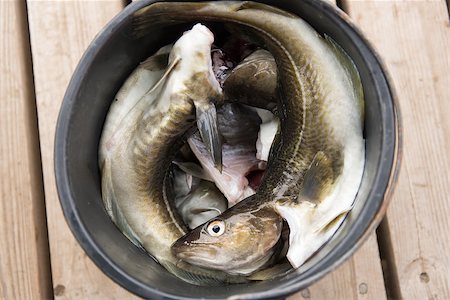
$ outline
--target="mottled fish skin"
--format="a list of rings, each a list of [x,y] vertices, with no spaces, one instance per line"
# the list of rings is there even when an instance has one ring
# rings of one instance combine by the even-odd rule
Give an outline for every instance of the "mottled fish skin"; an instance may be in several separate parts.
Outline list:
[[[148,89],[148,86],[154,86],[162,77],[167,66],[167,61],[166,65],[152,68],[151,70],[148,69],[142,64],[137,68],[133,72],[128,78],[117,94],[109,109],[102,131],[102,135],[100,140],[99,153],[99,162],[102,166],[109,150],[114,147],[114,135],[126,116],[137,102],[139,101]],[[158,50],[151,58],[158,56],[168,56],[173,45],[167,45]],[[156,99],[155,95],[147,95],[145,101],[148,103],[152,103]]]
[[[296,225],[295,217],[288,218],[288,210],[307,204],[308,213],[303,217],[325,219],[322,228],[337,217],[325,214],[331,207],[335,207],[341,215],[350,208],[359,187],[364,164],[364,142],[362,138],[361,111],[355,90],[355,84],[327,42],[305,22],[294,15],[266,5],[252,2],[226,2],[182,3],[156,3],[137,12],[135,20],[137,36],[158,23],[200,20],[227,22],[239,25],[261,41],[261,45],[272,53],[278,67],[278,81],[282,98],[278,105],[278,111],[281,121],[281,131],[272,149],[267,174],[257,194],[226,211],[215,220],[197,228],[174,244],[172,248],[176,255],[186,261],[194,264],[221,270],[225,268],[250,273],[261,267],[259,263],[264,254],[259,251],[260,246],[274,246],[279,235],[268,235],[263,231],[255,230],[251,223],[255,221],[281,228],[282,221],[281,214],[288,222],[292,232]],[[309,177],[326,179],[316,184],[305,186],[304,179],[309,169],[313,169]],[[252,235],[257,236],[254,243],[242,243],[241,247],[230,247],[241,241],[242,236]],[[287,257],[296,268],[304,261],[305,257],[297,258],[290,250]],[[252,271],[246,251],[260,254],[251,258],[255,264]],[[265,212],[264,222],[255,215],[261,211]],[[290,234],[290,243],[296,242],[296,234]],[[213,238],[212,229],[222,233]],[[225,249],[217,251],[222,244]],[[221,256],[227,256],[226,262]],[[245,265],[244,270],[238,268]]]
[[[279,129],[279,119],[275,116],[279,95],[277,87],[277,66],[274,58],[267,50],[259,49],[250,54],[240,63],[236,66],[226,78],[223,84],[223,90],[225,101],[232,102],[236,102],[248,105],[260,116],[262,122],[260,128],[256,145],[257,153],[256,158],[264,161],[268,160],[269,152],[275,136]],[[239,28],[234,27],[234,32],[239,33]]]
[[[214,36],[205,26],[197,24],[174,44],[169,57],[169,74],[154,88],[149,87],[149,93],[132,105],[130,110],[116,128],[115,132],[106,131],[105,143],[111,143],[106,152],[101,146],[102,191],[105,202],[112,203],[111,213],[115,218],[115,222],[133,242],[143,247],[166,268],[183,279],[195,284],[217,284],[221,282],[243,282],[242,278],[234,278],[224,273],[202,269],[179,261],[170,250],[170,245],[187,232],[184,225],[169,201],[167,192],[164,188],[168,179],[168,171],[178,145],[183,142],[182,135],[194,124],[195,108],[203,105],[208,106],[211,99],[221,99],[221,90],[212,73],[210,51]]]
[[[277,221],[281,218],[273,209],[266,207],[262,208],[253,204],[257,203],[256,194],[237,204],[209,222],[196,228],[183,238],[176,241],[172,247],[179,258],[192,264],[199,265],[237,275],[247,276],[252,274],[257,270],[266,267],[276,253],[276,246],[281,235],[282,223]],[[213,233],[214,225],[224,232],[218,240]],[[240,259],[236,259],[235,253],[239,253]]]
[[[274,111],[278,102],[277,83],[277,67],[274,57],[266,50],[261,49],[252,53],[236,66],[226,78],[223,85],[223,91],[225,100],[231,102],[235,102],[269,110]]]

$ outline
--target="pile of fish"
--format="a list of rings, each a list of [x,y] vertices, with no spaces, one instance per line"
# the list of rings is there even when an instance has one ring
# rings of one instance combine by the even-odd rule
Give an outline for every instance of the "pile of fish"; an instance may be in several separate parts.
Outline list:
[[[165,46],[141,64],[128,78],[112,103],[104,127],[99,148],[99,163],[102,175],[102,195],[106,210],[120,230],[136,245],[144,249],[173,274],[193,284],[237,283],[269,278],[287,267],[298,268],[332,237],[352,207],[363,174],[365,155],[363,134],[363,96],[361,82],[355,66],[345,52],[327,36],[323,37],[299,17],[273,7],[253,2],[216,1],[199,3],[179,2],[161,2],[152,4],[138,11],[134,17],[136,36],[145,36],[153,27],[176,23],[213,22],[224,23],[233,40],[219,48],[213,45],[214,35],[205,25],[197,24],[187,31],[172,45]]]

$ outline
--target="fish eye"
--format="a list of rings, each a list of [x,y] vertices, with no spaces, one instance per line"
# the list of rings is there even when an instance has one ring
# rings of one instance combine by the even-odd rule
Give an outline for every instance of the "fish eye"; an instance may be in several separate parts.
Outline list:
[[[217,237],[222,235],[225,231],[225,222],[221,220],[214,220],[207,225],[207,232],[210,236]]]

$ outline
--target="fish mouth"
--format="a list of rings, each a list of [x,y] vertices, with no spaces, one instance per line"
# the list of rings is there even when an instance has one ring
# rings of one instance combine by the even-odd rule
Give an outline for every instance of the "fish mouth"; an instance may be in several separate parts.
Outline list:
[[[221,269],[221,265],[218,263],[216,255],[213,253],[217,253],[215,248],[210,245],[204,245],[197,243],[191,243],[182,240],[178,240],[172,245],[171,250],[173,254],[176,258],[193,265],[199,266],[211,269]]]

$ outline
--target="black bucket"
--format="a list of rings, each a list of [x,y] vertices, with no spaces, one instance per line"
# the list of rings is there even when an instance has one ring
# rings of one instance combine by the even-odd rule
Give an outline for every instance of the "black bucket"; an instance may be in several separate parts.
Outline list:
[[[378,57],[366,40],[339,9],[325,1],[309,0],[296,1],[286,0],[261,1],[299,15],[321,33],[331,36],[350,55],[360,71],[365,95],[365,118],[366,164],[362,182],[354,207],[337,233],[305,266],[285,276],[261,282],[213,287],[192,285],[181,280],[168,272],[148,255],[134,246],[117,228],[111,221],[102,204],[98,160],[98,147],[104,121],[111,102],[124,81],[140,62],[152,54],[160,47],[175,40],[184,28],[176,27],[155,29],[152,34],[140,39],[134,39],[131,30],[131,16],[137,10],[154,2],[153,0],[142,0],[132,3],[113,19],[93,41],[82,58],[67,89],[58,120],[55,145],[55,163],[57,187],[64,214],[73,233],[85,251],[99,268],[119,284],[136,294],[150,299],[221,299],[225,298],[242,299],[271,299],[283,297],[306,287],[349,258],[378,225],[386,210],[388,200],[398,167],[399,131],[398,117],[392,87]]]

